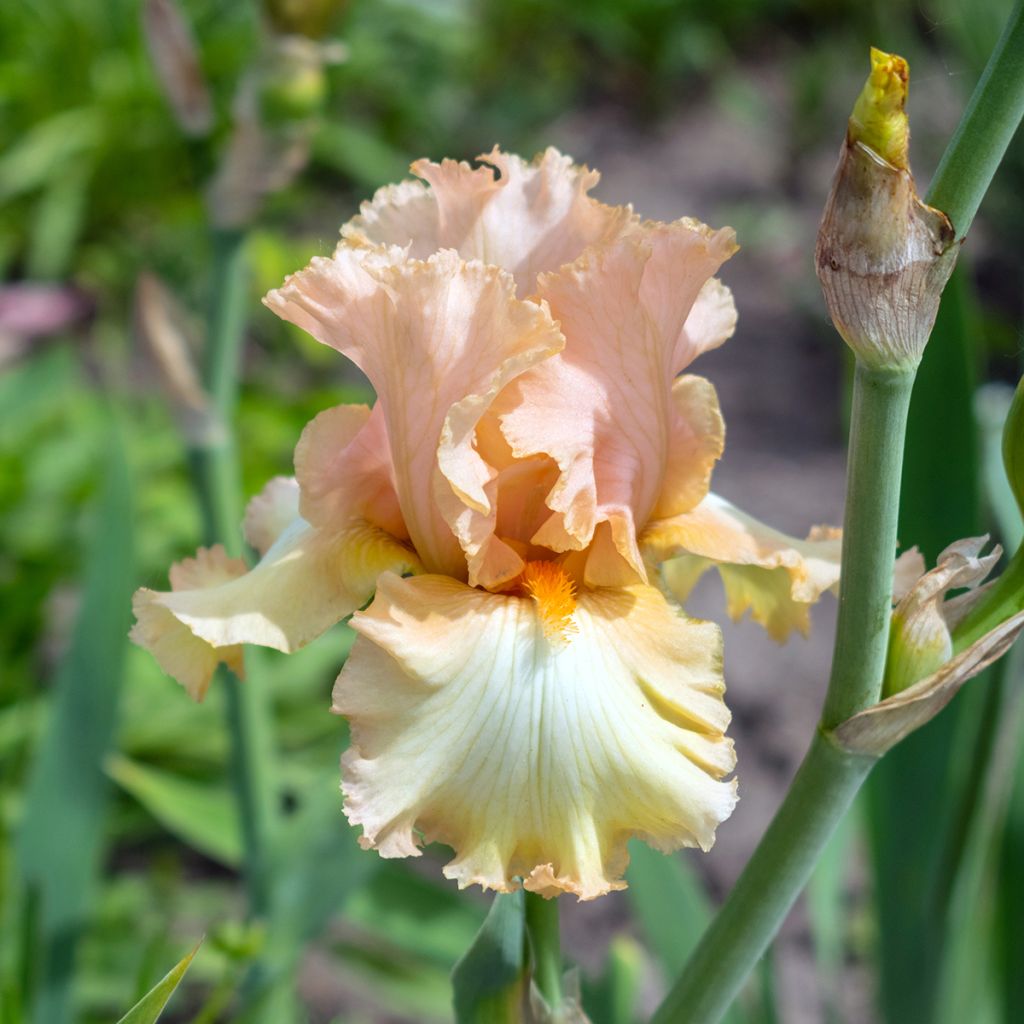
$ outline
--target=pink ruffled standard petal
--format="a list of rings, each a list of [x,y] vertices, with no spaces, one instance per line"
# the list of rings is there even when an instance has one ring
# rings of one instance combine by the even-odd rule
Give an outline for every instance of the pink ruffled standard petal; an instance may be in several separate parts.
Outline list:
[[[407,532],[426,569],[459,578],[467,577],[463,544],[471,557],[490,527],[481,528],[476,517],[493,524],[494,471],[480,456],[474,446],[475,427],[501,389],[512,379],[560,349],[564,341],[543,306],[515,300],[512,279],[501,270],[478,263],[465,264],[453,251],[442,251],[424,262],[406,259],[400,250],[349,249],[342,245],[331,259],[318,258],[264,300],[274,311],[349,357],[364,371],[375,388],[386,428],[398,501]],[[500,574],[510,579],[522,566],[513,552],[507,552]]]
[[[614,238],[636,220],[630,207],[608,207],[587,195],[600,179],[597,172],[572,164],[572,160],[551,147],[531,162],[496,149],[477,158],[487,166],[472,168],[468,163],[446,160],[439,164],[420,159],[411,169],[431,186],[412,181],[381,189],[342,230],[343,237],[355,244],[410,246],[410,256],[423,260],[440,249],[455,249],[465,260],[478,259],[511,272],[521,297],[534,293],[538,275],[576,259],[588,246]]]
[[[539,295],[547,301],[566,338],[565,350],[522,376],[504,392],[496,406],[503,433],[517,458],[546,454],[557,462],[562,474],[546,500],[553,513],[532,540],[555,551],[580,550],[595,543],[595,555],[587,569],[587,581],[608,586],[620,580],[615,562],[624,561],[636,579],[646,579],[636,535],[662,497],[667,478],[677,501],[699,501],[722,442],[722,427],[711,385],[672,382],[699,350],[701,339],[718,344],[732,325],[723,312],[726,292],[720,286],[704,292],[708,279],[735,250],[731,229],[716,232],[689,220],[670,225],[644,224],[608,245],[590,249],[573,264],[541,279]],[[700,296],[699,323],[688,332],[688,320]]]
[[[314,525],[329,527],[358,517],[379,527],[397,539],[408,540],[409,536],[398,499],[383,407],[378,403],[372,411],[363,405],[341,405],[327,409],[307,424],[295,449],[296,476],[301,492],[300,510],[303,517]]]
[[[723,735],[730,716],[724,704],[718,628],[687,619],[650,586],[580,593],[576,599],[557,565],[543,562],[525,596],[489,594],[444,577],[381,578],[373,605],[352,620],[360,635],[335,688],[334,708],[351,720],[352,745],[342,761],[348,818],[364,828],[362,843],[389,857],[418,855],[419,840],[447,842],[456,853],[444,874],[460,882],[505,891],[524,885],[549,896],[565,890],[587,900],[623,886],[627,839],[636,835],[660,849],[712,845],[715,828],[735,806],[735,782],[722,781],[735,765],[732,744]]]

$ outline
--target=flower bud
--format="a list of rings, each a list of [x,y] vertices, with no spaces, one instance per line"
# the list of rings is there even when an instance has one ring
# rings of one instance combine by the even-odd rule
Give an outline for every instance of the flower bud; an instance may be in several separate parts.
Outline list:
[[[988,537],[961,540],[950,545],[939,556],[936,568],[923,574],[901,597],[892,616],[884,689],[886,695],[898,693],[939,669],[954,654],[951,630],[983,593],[982,583],[1002,555],[997,545],[992,553],[982,556],[981,552]],[[948,590],[964,588],[966,592],[951,600],[944,600]]]
[[[936,568],[924,574],[901,599],[894,613],[882,701],[850,718],[835,729],[834,740],[849,753],[878,757],[941,711],[967,681],[1004,654],[1024,629],[1024,611],[1017,610],[966,643],[956,643],[951,636],[970,611],[983,601],[989,587],[981,584],[1001,555],[998,546],[988,555],[981,555],[987,537],[959,540],[940,554]],[[953,598],[944,597],[950,589],[965,590]]]
[[[1017,387],[1006,418],[1003,430],[1002,449],[1003,459],[1006,475],[1020,511],[1024,516],[1024,377],[1022,377]]]
[[[945,214],[920,202],[908,162],[909,125],[904,109],[909,71],[903,58],[871,49],[871,72],[851,115],[833,183],[820,226],[816,250],[816,269],[835,328],[865,365],[879,369],[913,369],[919,362],[935,320],[942,291],[952,271],[958,249],[954,229]]]
[[[327,94],[327,83],[321,45],[300,38],[284,37],[277,40],[273,50],[273,60],[268,60],[259,80],[259,106],[264,124],[271,127],[289,125],[317,115],[321,109]]]

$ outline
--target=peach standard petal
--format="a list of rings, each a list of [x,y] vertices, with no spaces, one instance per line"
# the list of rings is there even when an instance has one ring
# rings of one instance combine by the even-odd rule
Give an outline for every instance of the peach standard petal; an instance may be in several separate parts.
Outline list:
[[[840,569],[841,542],[839,530],[815,528],[805,540],[795,539],[764,525],[720,497],[710,493],[694,510],[671,518],[651,521],[639,539],[646,558],[656,564],[662,563],[662,576],[667,589],[678,600],[684,603],[700,575],[708,568],[717,568],[723,581],[730,617],[739,619],[748,611],[776,640],[783,641],[794,628],[806,635],[809,630],[809,607],[826,591],[837,587]]]
[[[466,263],[446,249],[424,261],[406,259],[401,250],[347,248],[342,244],[331,259],[317,258],[264,300],[271,309],[349,357],[365,372],[377,392],[393,463],[398,501],[407,532],[426,569],[464,579],[467,574],[463,545],[471,560],[490,527],[480,529],[476,517],[493,524],[494,470],[479,455],[474,445],[475,427],[503,386],[530,367],[558,351],[565,342],[543,306],[515,300],[513,281],[505,271],[478,263]],[[505,572],[514,576],[522,567],[511,552]]]
[[[411,170],[430,185],[409,181],[381,189],[342,230],[343,237],[355,244],[408,246],[411,257],[424,259],[440,249],[455,248],[464,259],[477,259],[506,269],[514,276],[520,297],[534,293],[538,275],[576,259],[587,246],[614,238],[636,220],[630,207],[608,207],[587,195],[600,179],[597,172],[573,164],[571,159],[550,147],[531,162],[496,149],[477,158],[486,165],[473,168],[468,163],[446,160],[438,164],[423,159],[413,163]]]
[[[650,514],[655,518],[670,517],[696,507],[707,496],[714,466],[724,451],[725,427],[714,386],[701,376],[686,374],[673,381],[669,417],[669,446],[665,470],[657,500]]]
[[[342,405],[326,409],[307,424],[295,449],[296,476],[301,492],[300,510],[303,517],[315,525],[330,528],[354,518],[362,518],[402,541],[409,538],[398,499],[383,407],[379,402],[372,411],[363,405]]]
[[[486,593],[437,575],[402,580],[390,574],[381,577],[374,603],[352,620],[360,635],[335,688],[334,709],[350,719],[353,744],[342,760],[348,819],[364,828],[361,843],[387,857],[416,856],[421,839],[449,844],[456,854],[444,873],[459,882],[508,892],[522,884],[549,896],[564,890],[587,900],[623,886],[627,839],[636,835],[661,850],[712,845],[716,826],[729,815],[736,801],[734,782],[723,781],[735,765],[732,744],[723,734],[730,717],[724,703],[718,627],[686,619],[651,586],[579,593],[573,611],[559,590],[560,614],[572,618],[553,631],[549,615],[531,598]]]
[[[731,328],[722,287],[705,290],[710,277],[735,250],[732,230],[713,231],[690,220],[669,225],[645,223],[607,245],[591,248],[573,264],[541,278],[539,295],[547,301],[566,338],[566,349],[513,382],[496,405],[504,435],[517,458],[546,454],[556,461],[562,474],[546,500],[553,514],[532,540],[555,550],[583,549],[591,544],[599,523],[609,523],[614,548],[636,580],[646,576],[635,536],[660,500],[676,505],[699,502],[722,443],[722,427],[711,385],[672,382],[704,345],[720,343]],[[590,583],[606,583],[620,573],[606,543],[601,542],[600,565],[587,570]],[[687,324],[696,307],[699,319],[688,332]]]

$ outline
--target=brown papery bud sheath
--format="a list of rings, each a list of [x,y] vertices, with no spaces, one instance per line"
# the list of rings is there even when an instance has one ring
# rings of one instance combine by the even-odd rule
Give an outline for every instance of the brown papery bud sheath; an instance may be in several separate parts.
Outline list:
[[[909,71],[903,58],[871,49],[872,70],[852,113],[817,238],[816,269],[834,326],[864,364],[875,369],[907,370],[918,365],[935,320],[941,294],[953,268],[958,250],[954,229],[945,214],[920,202],[908,162],[909,125],[904,111]]]

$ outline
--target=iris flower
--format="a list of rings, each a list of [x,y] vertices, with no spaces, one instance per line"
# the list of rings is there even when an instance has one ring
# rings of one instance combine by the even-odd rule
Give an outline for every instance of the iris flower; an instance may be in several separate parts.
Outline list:
[[[377,392],[374,407],[341,405],[310,421],[295,448],[295,478],[275,478],[247,509],[245,536],[263,557],[251,571],[215,546],[172,568],[170,592],[138,591],[134,637],[198,699],[221,660],[238,672],[246,642],[294,651],[348,615],[358,636],[334,690],[333,709],[351,722],[351,744],[341,763],[346,814],[362,831],[361,844],[387,857],[418,856],[422,842],[445,842],[455,853],[443,872],[463,886],[595,897],[624,885],[628,838],[639,837],[660,850],[709,846],[737,800],[718,626],[687,617],[680,605],[705,568],[719,569],[733,616],[750,611],[777,639],[808,625],[808,606],[838,581],[838,541],[832,533],[797,541],[765,527],[708,490],[712,469],[723,450],[724,429],[714,389],[705,378],[684,373],[697,356],[730,338],[737,320],[732,295],[713,275],[736,250],[732,229],[714,230],[692,219],[660,224],[591,198],[596,175],[551,148],[531,162],[495,150],[478,164],[417,161],[414,179],[381,189],[346,226],[333,257],[317,258],[263,300],[270,309],[357,364]]]

